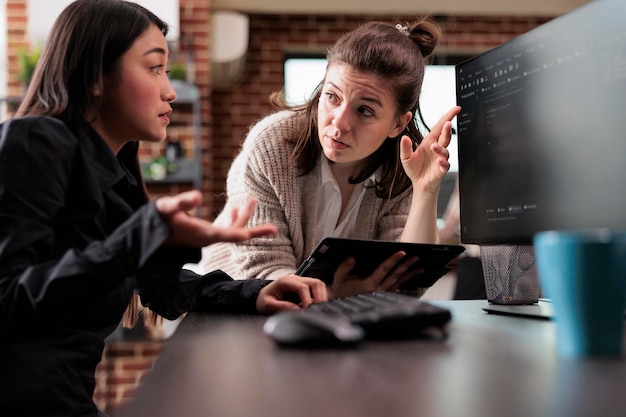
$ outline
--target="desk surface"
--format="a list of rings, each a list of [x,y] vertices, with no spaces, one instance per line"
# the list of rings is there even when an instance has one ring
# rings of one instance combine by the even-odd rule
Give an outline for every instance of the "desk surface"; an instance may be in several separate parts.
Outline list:
[[[614,416],[626,416],[626,357],[613,359],[559,360],[554,352],[555,324],[551,321],[487,314],[481,309],[488,304],[484,300],[432,302],[451,309],[453,317],[446,340],[369,341],[354,349],[322,351],[285,350],[278,347],[261,332],[265,317],[218,316],[203,314],[190,314],[167,344],[132,401],[116,413],[115,417],[171,416],[312,417],[375,417],[434,416],[451,417]]]

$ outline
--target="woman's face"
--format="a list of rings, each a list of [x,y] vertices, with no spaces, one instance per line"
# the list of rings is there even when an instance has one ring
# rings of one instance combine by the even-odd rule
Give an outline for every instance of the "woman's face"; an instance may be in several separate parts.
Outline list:
[[[374,75],[357,71],[347,65],[333,64],[327,70],[318,108],[318,129],[319,139],[326,157],[337,164],[353,165],[357,169],[360,162],[375,152],[387,138],[398,136],[411,119],[413,113],[409,112],[399,116],[396,102],[387,82]]]
[[[171,108],[170,104],[177,96],[171,85],[166,70],[168,55],[168,47],[164,36],[155,25],[151,25],[120,58],[119,67],[114,70],[112,74],[103,77],[103,92],[95,92],[102,96],[102,102],[94,126],[116,153],[127,142],[133,140],[160,142],[166,138],[166,129],[170,121]]]

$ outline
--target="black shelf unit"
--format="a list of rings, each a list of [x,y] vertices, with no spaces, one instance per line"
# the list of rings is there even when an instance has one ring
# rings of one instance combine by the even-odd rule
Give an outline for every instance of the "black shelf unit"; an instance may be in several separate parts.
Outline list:
[[[153,185],[161,185],[192,184],[194,189],[201,189],[202,177],[201,150],[201,133],[200,96],[198,88],[194,85],[184,81],[178,80],[172,80],[172,85],[176,92],[177,97],[173,104],[174,108],[177,104],[187,105],[191,105],[192,113],[193,141],[192,157],[177,160],[176,163],[177,168],[175,172],[169,173],[162,179],[154,179],[146,177],[145,181],[148,186]],[[146,168],[151,163],[142,163],[142,168]]]

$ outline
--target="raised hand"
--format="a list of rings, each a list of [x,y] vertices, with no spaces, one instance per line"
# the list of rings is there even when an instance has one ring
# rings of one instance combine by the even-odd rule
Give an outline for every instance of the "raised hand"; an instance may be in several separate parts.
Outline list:
[[[449,155],[447,148],[451,140],[451,121],[461,110],[460,106],[455,106],[444,115],[424,138],[419,146],[413,152],[411,140],[405,136],[401,139],[401,160],[405,171],[413,183],[414,188],[419,188],[425,191],[429,191],[436,192],[441,181],[447,172],[450,166],[448,161]]]

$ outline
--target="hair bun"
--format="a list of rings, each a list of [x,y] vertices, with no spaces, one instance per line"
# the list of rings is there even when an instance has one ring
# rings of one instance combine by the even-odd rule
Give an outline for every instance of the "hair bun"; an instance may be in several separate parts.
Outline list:
[[[434,51],[439,41],[439,38],[441,34],[441,30],[438,24],[430,17],[425,17],[411,25],[410,36],[419,48],[424,57],[430,56]]]

